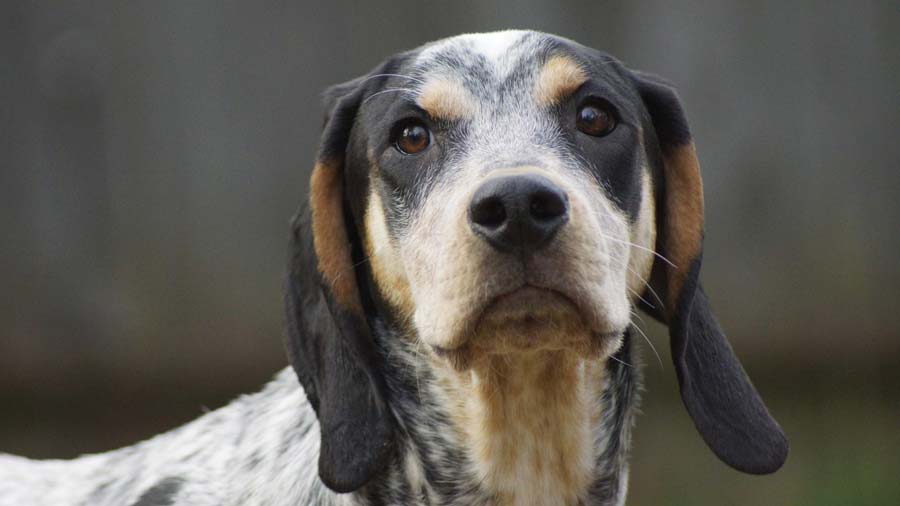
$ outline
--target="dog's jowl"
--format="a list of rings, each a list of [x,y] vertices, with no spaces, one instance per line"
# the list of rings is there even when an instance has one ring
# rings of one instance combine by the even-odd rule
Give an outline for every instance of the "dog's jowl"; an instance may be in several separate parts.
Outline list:
[[[640,310],[667,324],[682,399],[702,438],[721,461],[741,471],[759,474],[777,471],[787,456],[787,441],[745,374],[714,317],[699,281],[703,233],[703,193],[698,161],[684,112],[672,87],[656,77],[628,69],[611,56],[558,37],[535,32],[513,31],[453,37],[389,58],[370,73],[326,91],[326,121],[319,152],[309,174],[309,190],[293,223],[285,300],[289,367],[259,393],[244,397],[185,426],[129,448],[68,461],[35,461],[0,455],[0,505],[296,505],[300,504],[393,505],[615,505],[625,503],[630,439],[640,377],[633,354],[632,320]]]

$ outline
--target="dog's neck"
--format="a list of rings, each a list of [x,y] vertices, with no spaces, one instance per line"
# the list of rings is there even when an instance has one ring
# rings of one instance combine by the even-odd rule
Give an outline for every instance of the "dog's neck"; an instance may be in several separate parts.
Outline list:
[[[376,479],[359,493],[373,502],[397,500],[396,490],[407,490],[413,498],[427,498],[426,504],[518,505],[541,504],[621,504],[625,491],[626,463],[637,376],[630,363],[630,341],[627,337],[615,360],[587,360],[572,352],[548,351],[493,356],[460,373],[441,366],[413,345],[396,347],[387,353],[390,358],[388,384],[394,396],[391,401],[403,435],[396,462],[383,479]],[[398,344],[400,338],[383,341]]]
[[[597,454],[594,433],[600,426],[603,365],[566,351],[536,351],[488,357],[465,374],[444,374],[443,384],[454,405],[451,415],[483,488],[496,498],[498,504],[520,505],[531,504],[574,504],[585,495],[593,477]]]

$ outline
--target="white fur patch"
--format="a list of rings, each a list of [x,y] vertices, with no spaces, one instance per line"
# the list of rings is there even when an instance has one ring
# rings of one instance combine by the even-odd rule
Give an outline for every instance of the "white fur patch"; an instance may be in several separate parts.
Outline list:
[[[515,68],[520,53],[518,44],[528,35],[533,32],[517,30],[508,30],[496,32],[465,34],[442,40],[426,47],[417,58],[417,64],[425,64],[434,59],[436,55],[446,52],[452,52],[465,60],[466,55],[474,61],[476,57],[483,57],[493,68],[493,72],[502,77]]]
[[[510,50],[527,32],[519,30],[508,30],[488,33],[470,34],[463,35],[459,37],[459,41],[472,44],[473,49],[490,60],[496,61],[507,54]]]
[[[494,32],[463,34],[438,41],[425,47],[418,56],[417,62],[424,62],[432,58],[437,54],[454,47],[464,47],[481,55],[492,61],[497,61],[506,55],[516,42],[530,32],[520,30],[507,30]]]

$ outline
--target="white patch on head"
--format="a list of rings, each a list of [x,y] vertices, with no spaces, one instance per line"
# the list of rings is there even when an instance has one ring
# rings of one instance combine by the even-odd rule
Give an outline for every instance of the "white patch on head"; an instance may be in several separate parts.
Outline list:
[[[513,51],[524,37],[535,32],[520,30],[507,30],[494,32],[465,34],[437,41],[425,47],[419,54],[416,60],[417,65],[426,64],[441,53],[457,51],[463,54],[469,53],[473,56],[482,56],[492,65],[499,74],[503,75],[512,69],[515,58],[509,58],[518,52]]]
[[[506,55],[510,48],[523,37],[532,32],[521,30],[506,30],[493,32],[463,34],[437,41],[426,46],[418,56],[417,63],[425,62],[440,53],[455,47],[464,47],[474,51],[491,60],[497,60]]]
[[[463,42],[471,43],[473,49],[490,60],[495,61],[506,55],[513,46],[523,37],[529,32],[518,30],[507,30],[495,32],[474,34],[468,34],[460,36],[459,40]]]

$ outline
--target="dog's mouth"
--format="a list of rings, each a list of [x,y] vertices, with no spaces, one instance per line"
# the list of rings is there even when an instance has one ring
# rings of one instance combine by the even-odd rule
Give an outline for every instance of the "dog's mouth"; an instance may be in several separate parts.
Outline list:
[[[454,368],[461,370],[468,368],[475,361],[489,356],[538,351],[570,350],[586,355],[596,355],[608,347],[608,343],[617,339],[623,334],[621,330],[609,332],[592,330],[581,306],[573,297],[558,289],[548,288],[526,283],[491,298],[475,316],[467,339],[462,340],[461,344],[452,348],[432,347],[436,355],[449,361]]]
[[[525,284],[495,297],[486,305],[480,315],[476,318],[476,327],[501,325],[513,323],[528,326],[537,326],[555,319],[570,318],[582,319],[578,305],[571,297],[558,290]]]

